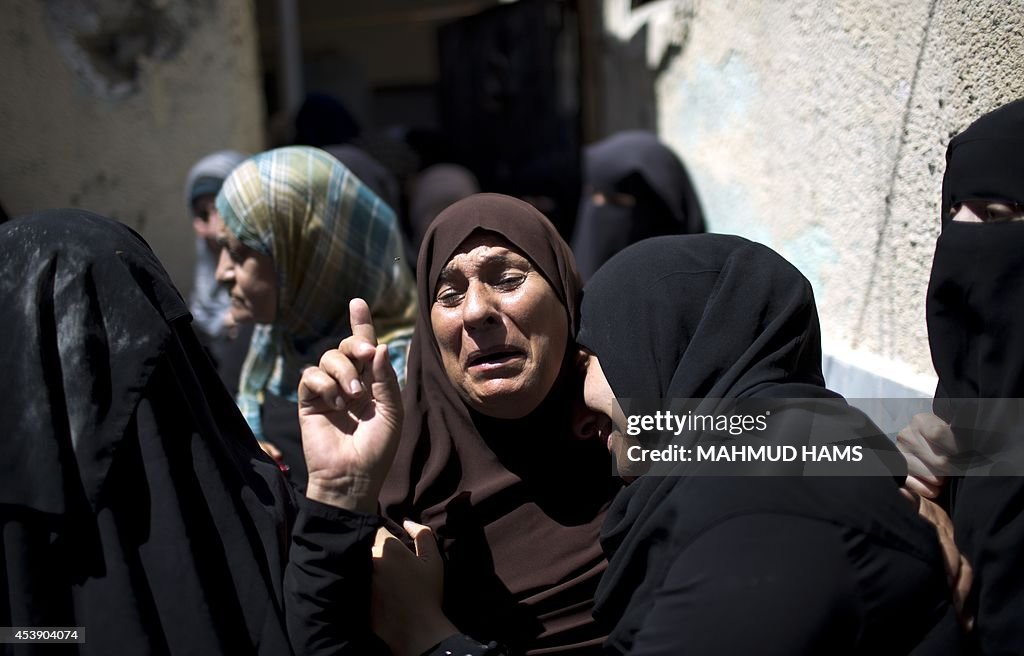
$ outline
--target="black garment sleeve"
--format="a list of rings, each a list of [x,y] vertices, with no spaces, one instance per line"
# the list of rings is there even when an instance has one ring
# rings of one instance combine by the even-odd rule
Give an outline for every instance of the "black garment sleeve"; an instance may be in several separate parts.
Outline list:
[[[629,656],[752,654],[787,656],[837,655],[906,655],[915,649],[945,616],[949,604],[944,572],[932,565],[875,541],[860,532],[808,518],[783,515],[754,515],[731,518],[701,535],[676,557],[635,635]]]
[[[370,631],[369,611],[370,585],[372,571],[371,548],[376,531],[384,523],[380,517],[339,509],[300,496],[298,514],[293,528],[289,559],[284,578],[284,597],[289,637],[296,656],[328,654],[357,654],[364,656],[388,653],[387,647]]]
[[[826,544],[816,531],[801,531],[808,521],[774,517],[754,516],[735,518],[709,530],[677,556],[635,636],[629,656],[737,654],[756,654],[784,656],[809,656],[826,653],[845,654],[847,650],[830,651],[822,647],[855,643],[857,632],[855,607],[851,607],[854,585],[838,544]]]
[[[733,518],[710,529],[676,557],[634,637],[629,656],[739,654],[798,656],[857,654],[885,655],[909,654],[943,616],[949,602],[943,573],[913,556],[877,543],[860,533],[812,519],[783,515],[752,515]]]

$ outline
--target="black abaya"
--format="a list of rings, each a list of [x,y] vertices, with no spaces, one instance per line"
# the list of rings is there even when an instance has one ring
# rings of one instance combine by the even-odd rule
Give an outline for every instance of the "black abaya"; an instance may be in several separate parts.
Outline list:
[[[1024,100],[1017,100],[982,117],[949,143],[942,198],[943,226],[936,248],[927,297],[928,328],[932,359],[939,378],[934,412],[950,423],[962,450],[991,457],[1024,445],[1024,430],[1020,429],[1017,409],[1024,394],[1024,283],[1024,223],[965,223],[949,220],[956,205],[965,201],[993,201],[1020,205],[1024,198]],[[976,635],[983,654],[1020,654],[1024,648],[1024,567],[1020,556],[1024,543],[1024,479],[1020,476],[970,475],[951,479],[951,511],[957,543],[974,569],[973,602],[976,606]]]
[[[619,654],[904,654],[953,617],[936,534],[899,495],[892,474],[867,477],[783,476],[741,476],[722,478],[703,475],[642,476],[617,495],[602,530],[602,542],[611,561],[599,587],[595,615],[611,627],[606,651]],[[775,405],[766,435],[791,443],[806,443],[803,432],[812,425],[852,444],[861,440],[869,421],[823,386],[818,319],[809,283],[787,262],[767,248],[733,236],[699,235],[656,238],[631,246],[609,261],[585,287],[578,342],[598,357],[611,388],[619,398],[702,399],[714,410],[716,399],[772,399]],[[811,416],[801,401],[787,406],[784,399],[827,399],[833,414]],[[885,439],[872,445],[884,461],[893,446]],[[694,432],[691,445],[716,436]]]
[[[0,291],[2,360],[6,365],[0,409],[5,457],[0,465],[0,625],[28,627],[85,626],[86,642],[77,648],[85,654],[287,654],[343,645],[345,629],[360,628],[359,615],[331,615],[328,629],[310,575],[326,554],[345,555],[363,579],[336,574],[318,584],[346,585],[362,601],[374,524],[360,520],[325,531],[319,519],[344,512],[297,499],[273,463],[262,452],[190,328],[187,307],[144,240],[125,226],[86,212],[62,209],[26,217],[0,226],[0,249],[6,254]]]

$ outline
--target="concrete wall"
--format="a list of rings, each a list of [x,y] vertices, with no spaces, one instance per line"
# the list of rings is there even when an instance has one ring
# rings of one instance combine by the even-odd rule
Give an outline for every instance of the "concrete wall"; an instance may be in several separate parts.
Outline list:
[[[656,98],[658,133],[688,162],[713,230],[744,235],[774,247],[795,263],[814,284],[827,348],[848,361],[863,353],[871,368],[903,385],[925,390],[934,380],[927,343],[924,298],[939,221],[939,200],[945,148],[950,137],[986,111],[1024,94],[1024,2],[1013,0],[801,0],[774,1],[658,0],[632,11],[629,0],[604,0],[606,67],[624,65],[614,53],[643,47]],[[605,131],[644,125],[644,113],[623,97],[643,98],[643,91],[624,95],[620,81],[608,80]]]
[[[200,156],[225,147],[256,153],[263,144],[263,113],[253,10],[248,0],[4,0],[4,20],[0,22],[0,151],[0,200],[11,215],[52,207],[75,206],[117,218],[139,231],[147,239],[186,295],[191,287],[194,239],[182,195],[187,170]]]

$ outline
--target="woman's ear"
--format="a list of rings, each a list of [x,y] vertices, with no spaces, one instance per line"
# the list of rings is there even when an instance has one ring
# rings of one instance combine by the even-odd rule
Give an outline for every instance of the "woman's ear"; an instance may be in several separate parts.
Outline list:
[[[574,438],[581,441],[586,440],[598,438],[598,427],[602,416],[586,406],[581,392],[575,395],[573,399],[571,421]]]
[[[598,437],[598,423],[601,416],[587,406],[584,396],[584,386],[587,369],[591,356],[589,351],[570,342],[570,347],[576,351],[572,354],[572,360],[576,384],[572,396],[572,410],[571,423],[574,437],[579,440],[585,440]]]

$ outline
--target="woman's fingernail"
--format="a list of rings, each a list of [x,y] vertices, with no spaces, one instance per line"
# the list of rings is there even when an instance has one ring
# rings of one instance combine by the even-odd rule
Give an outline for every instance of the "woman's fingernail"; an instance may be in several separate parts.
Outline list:
[[[350,389],[353,394],[357,395],[362,393],[363,387],[362,383],[358,380],[353,380],[350,384]]]
[[[342,409],[344,406],[344,402],[341,396],[339,395],[334,398],[334,406],[339,409]]]

